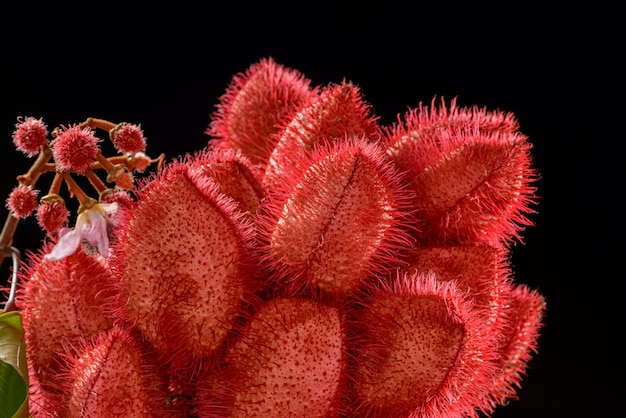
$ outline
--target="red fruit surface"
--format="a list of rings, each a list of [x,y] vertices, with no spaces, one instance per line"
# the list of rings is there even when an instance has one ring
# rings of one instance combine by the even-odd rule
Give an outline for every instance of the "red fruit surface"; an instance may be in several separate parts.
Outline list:
[[[281,279],[294,293],[307,288],[333,295],[344,297],[356,290],[368,275],[397,264],[403,249],[410,246],[408,229],[409,223],[406,208],[408,198],[399,181],[400,176],[385,159],[381,148],[365,140],[355,139],[318,148],[310,160],[307,170],[301,175],[294,173],[283,185],[283,191],[279,191],[267,203],[267,219],[262,221],[267,234],[269,261],[282,275]]]
[[[366,138],[373,142],[378,141],[381,136],[380,128],[369,104],[365,102],[358,87],[351,83],[345,81],[340,84],[328,86],[321,90],[321,94],[305,106],[294,116],[279,134],[279,138],[267,164],[263,181],[264,187],[268,189],[279,186],[285,177],[291,175],[294,166],[298,164],[301,155],[310,153],[318,143],[340,141],[356,136]]]
[[[451,282],[437,282],[433,275],[400,276],[388,286],[375,291],[363,310],[354,314],[354,323],[349,332],[354,345],[355,358],[353,414],[360,417],[385,417],[398,416],[432,418],[448,418],[472,415],[480,395],[489,386],[495,355],[494,343],[480,314],[473,309],[472,302]]]
[[[407,160],[412,160],[412,150],[420,148],[429,137],[436,136],[437,132],[442,131],[454,132],[461,131],[474,127],[482,134],[489,135],[499,132],[503,134],[512,134],[519,131],[519,123],[513,114],[496,110],[490,110],[476,106],[468,107],[461,107],[456,104],[457,100],[453,99],[448,106],[442,98],[438,105],[435,97],[433,98],[429,107],[421,102],[417,108],[410,109],[399,119],[398,123],[384,128],[384,139],[389,155],[394,157],[398,163],[404,166]]]
[[[184,163],[178,161],[166,168],[140,192],[136,207],[120,215],[119,240],[113,252],[113,264],[119,279],[120,293],[124,306],[123,313],[174,367],[190,368],[210,356],[230,331],[248,295],[253,289],[254,268],[251,244],[251,228],[233,200],[218,192],[212,182],[206,182],[202,190],[192,181]]]
[[[210,396],[211,386],[200,386],[198,416],[259,417],[324,417],[335,416],[339,398],[345,378],[346,352],[341,313],[335,308],[300,298],[281,298],[268,301],[254,315],[237,340],[227,351],[225,363],[229,367],[221,372],[227,392],[223,390],[220,400]]]
[[[386,132],[387,153],[401,169],[408,171],[415,194],[415,207],[422,221],[418,237],[426,245],[484,244],[495,245],[515,239],[521,240],[519,232],[531,223],[527,216],[532,210],[535,188],[531,185],[536,179],[536,172],[531,167],[530,145],[525,136],[516,131],[517,123],[509,114],[479,110],[459,109],[453,106],[449,113],[443,108],[428,113],[424,108],[406,114],[405,120]]]
[[[190,177],[200,188],[204,188],[202,184],[212,180],[220,192],[235,200],[240,211],[249,214],[252,218],[256,213],[260,202],[264,195],[260,182],[261,175],[258,169],[242,153],[216,148],[204,151],[192,158],[187,162],[189,169]]]
[[[280,125],[285,123],[298,108],[317,94],[315,89],[310,87],[310,81],[300,73],[277,63],[268,57],[249,67],[246,72],[236,74],[231,81],[225,93],[221,98],[216,111],[212,115],[212,120],[206,132],[211,137],[210,144],[217,147],[231,149],[241,152],[255,164],[265,164],[277,140],[276,135]]]
[[[103,333],[91,344],[85,344],[78,357],[73,362],[68,374],[70,385],[67,418],[87,417],[94,418],[134,417],[139,418],[152,418],[159,415],[154,413],[165,410],[166,389],[158,374],[156,365],[150,364],[143,358],[141,345],[126,331],[117,327]]]
[[[58,383],[58,376],[66,367],[65,356],[77,354],[72,349],[83,339],[89,339],[112,327],[113,321],[107,311],[108,299],[114,294],[111,286],[112,274],[106,267],[101,257],[87,255],[80,247],[73,255],[56,262],[42,260],[44,255],[50,250],[51,245],[45,245],[40,253],[31,256],[20,280],[23,286],[20,290],[17,305],[22,313],[25,332],[28,364],[34,378],[40,387],[40,396],[52,398],[41,402],[52,401],[66,389]]]
[[[546,312],[546,301],[537,291],[529,289],[526,285],[509,283],[502,290],[503,296],[508,302],[506,309],[506,316],[502,319],[500,327],[503,333],[504,338],[498,348],[497,372],[493,376],[494,382],[489,393],[491,399],[492,409],[512,398],[517,399],[516,393],[519,388],[533,354],[537,352],[540,333],[544,316]]]
[[[441,246],[419,247],[410,253],[406,270],[409,276],[419,273],[434,273],[437,280],[443,282],[454,281],[461,291],[467,291],[475,303],[475,308],[481,311],[486,323],[496,326],[497,319],[502,313],[507,301],[502,300],[503,287],[511,280],[505,251],[501,248],[488,246]]]

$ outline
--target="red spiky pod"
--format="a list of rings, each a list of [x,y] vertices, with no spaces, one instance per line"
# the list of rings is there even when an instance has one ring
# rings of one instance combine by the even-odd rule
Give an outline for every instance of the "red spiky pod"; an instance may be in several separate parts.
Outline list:
[[[233,150],[216,148],[203,151],[189,160],[188,165],[191,177],[197,182],[202,182],[206,179],[213,179],[220,192],[236,201],[240,210],[252,217],[256,214],[260,201],[264,198],[264,193],[260,183],[261,173],[257,166],[253,165],[250,160],[241,153]]]
[[[347,360],[346,344],[343,326],[343,314],[339,308],[319,303],[303,298],[276,298],[265,302],[253,315],[226,352],[224,363],[226,367],[215,374],[209,374],[198,381],[198,417],[245,417],[290,416],[325,417],[338,416],[338,407],[345,389]]]
[[[442,97],[438,105],[435,97],[431,102],[430,107],[420,103],[416,109],[410,109],[398,120],[397,124],[381,128],[384,132],[383,138],[387,145],[387,151],[399,163],[404,166],[411,157],[411,150],[419,147],[423,140],[441,130],[463,130],[475,126],[484,134],[490,134],[495,132],[514,133],[519,130],[519,123],[512,113],[508,113],[497,110],[490,110],[476,106],[468,107],[458,107],[456,98],[452,100],[448,106]]]
[[[401,254],[412,245],[408,231],[412,223],[407,207],[410,198],[403,187],[400,175],[385,157],[384,152],[378,145],[360,137],[340,142],[321,144],[308,159],[297,164],[308,169],[301,173],[294,167],[280,187],[265,201],[259,219],[267,257],[264,264],[271,266],[277,283],[287,289],[290,294],[315,293],[344,298],[356,290],[368,276],[399,265]]]
[[[305,106],[290,120],[279,134],[279,138],[267,164],[263,180],[263,184],[266,190],[271,190],[282,182],[286,176],[291,175],[293,166],[300,161],[300,155],[309,152],[318,144],[324,141],[331,142],[357,136],[366,138],[373,142],[378,141],[382,135],[379,125],[370,105],[363,99],[360,89],[354,84],[345,81],[340,84],[332,84],[322,89],[320,95]]]
[[[509,282],[502,286],[502,297],[507,303],[504,316],[499,318],[500,323],[498,327],[504,337],[498,347],[498,356],[497,369],[493,376],[493,381],[485,401],[485,411],[494,410],[497,406],[505,403],[509,399],[517,399],[516,394],[533,354],[537,352],[538,342],[546,308],[545,299],[537,291],[529,289],[525,284],[516,285]]]
[[[517,125],[510,115],[476,110],[459,111],[453,108],[451,117],[443,110],[429,114],[424,110],[408,112],[402,125],[387,133],[388,153],[402,170],[408,171],[415,193],[414,201],[422,222],[418,236],[423,245],[441,245],[474,244],[498,245],[520,237],[519,231],[532,223],[527,216],[531,211],[530,205],[534,203],[536,172],[531,166],[530,145],[523,134],[513,130]],[[466,123],[458,121],[470,118]]]
[[[67,374],[63,377],[69,384],[67,410],[63,416],[70,418],[89,417],[97,418],[102,417],[141,417],[170,416],[166,403],[168,395],[165,381],[159,373],[159,368],[148,350],[128,329],[116,326],[108,331],[102,332],[92,341],[83,341],[78,351],[79,356],[70,358],[70,364]]]
[[[351,407],[353,416],[366,417],[391,417],[450,418],[464,416],[477,417],[476,408],[480,407],[480,396],[489,388],[496,355],[495,342],[481,312],[474,309],[472,300],[452,281],[440,282],[431,274],[400,275],[389,282],[382,282],[380,288],[370,290],[363,300],[361,308],[353,312],[348,334],[355,354],[354,393]]]
[[[112,264],[119,281],[119,292],[123,307],[118,313],[121,318],[127,318],[161,354],[163,360],[175,369],[193,369],[212,355],[230,331],[249,295],[256,290],[255,277],[256,262],[253,249],[253,229],[248,219],[239,210],[236,202],[218,191],[218,186],[209,178],[200,179],[196,174],[190,174],[188,164],[181,160],[170,164],[138,191],[137,202],[134,209],[122,212],[119,217],[118,238],[112,254]]]
[[[112,275],[101,257],[88,255],[80,248],[73,254],[59,261],[47,261],[42,258],[50,251],[52,244],[45,244],[37,254],[31,254],[24,270],[20,273],[22,285],[17,298],[17,307],[22,311],[25,333],[28,363],[33,379],[33,409],[44,411],[50,408],[56,409],[66,388],[58,384],[58,376],[66,366],[65,358],[67,354],[75,354],[70,348],[82,339],[92,337],[112,327],[113,321],[107,311],[107,301],[114,294],[111,287]]]
[[[441,246],[419,247],[415,249],[409,254],[406,272],[410,276],[416,273],[434,273],[437,280],[443,282],[454,281],[460,290],[468,292],[474,302],[476,309],[481,312],[486,323],[495,328],[498,324],[498,317],[503,315],[503,311],[508,304],[508,300],[503,300],[503,286],[511,280],[506,251],[499,247],[466,245],[468,246]]]
[[[236,74],[232,79],[225,93],[221,98],[216,111],[212,115],[212,120],[206,132],[211,138],[209,145],[221,148],[233,149],[241,152],[255,164],[264,164],[273,148],[277,139],[275,135],[282,124],[304,103],[317,94],[317,89],[310,86],[310,81],[299,72],[279,64],[269,57],[251,66],[245,72]]]

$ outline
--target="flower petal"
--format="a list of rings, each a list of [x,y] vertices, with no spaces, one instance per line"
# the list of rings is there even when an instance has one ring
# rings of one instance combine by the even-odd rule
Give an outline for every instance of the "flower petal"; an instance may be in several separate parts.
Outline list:
[[[75,229],[68,232],[61,237],[50,253],[46,254],[44,258],[49,261],[57,261],[62,259],[74,253],[82,241],[81,230]]]
[[[82,237],[91,245],[97,248],[98,252],[106,258],[108,255],[109,242],[107,232],[107,221],[98,210],[89,209],[88,212],[89,222],[82,231]]]

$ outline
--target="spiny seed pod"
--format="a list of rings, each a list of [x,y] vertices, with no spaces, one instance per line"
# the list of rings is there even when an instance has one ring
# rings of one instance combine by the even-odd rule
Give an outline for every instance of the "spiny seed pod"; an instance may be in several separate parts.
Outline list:
[[[198,382],[198,416],[251,417],[286,416],[330,417],[337,416],[340,398],[345,388],[345,377],[347,357],[343,327],[343,315],[337,308],[302,298],[279,298],[267,301],[252,317],[237,339],[227,350],[225,357],[226,369],[219,371],[217,375],[209,375]],[[218,388],[219,397],[214,393]]]
[[[409,197],[401,186],[400,176],[384,157],[382,149],[365,139],[353,138],[318,148],[307,162],[303,161],[301,165],[309,167],[302,173],[294,172],[285,178],[282,189],[276,191],[265,203],[263,215],[259,217],[266,245],[267,263],[273,267],[279,282],[295,293],[311,290],[343,298],[356,290],[368,276],[400,263],[400,253],[412,245],[407,230],[412,226],[407,208]]]
[[[263,184],[266,189],[272,189],[281,183],[285,177],[290,175],[293,171],[293,166],[299,162],[301,154],[310,152],[318,144],[325,142],[331,142],[357,136],[366,138],[373,142],[378,141],[381,135],[380,128],[369,104],[365,102],[358,87],[351,83],[345,81],[341,84],[326,86],[317,97],[301,109],[289,122],[280,133],[280,137],[266,167]]]
[[[499,405],[511,398],[515,398],[517,390],[530,362],[532,353],[537,351],[538,345],[539,333],[545,313],[546,305],[544,298],[535,291],[524,285],[516,285],[507,282],[502,288],[503,299],[507,301],[505,316],[499,320],[503,322],[498,326],[504,336],[498,347],[497,371],[492,376],[493,382],[487,395],[488,399],[482,405],[489,404],[490,408],[485,407],[485,411],[492,411]]]
[[[455,98],[447,105],[443,99],[437,105],[436,98],[432,98],[430,107],[420,103],[417,108],[408,110],[396,124],[383,128],[384,134],[383,139],[386,144],[388,154],[394,158],[399,165],[404,166],[413,158],[413,150],[417,149],[422,146],[424,140],[441,130],[448,131],[466,130],[473,127],[477,128],[482,134],[488,135],[498,132],[505,134],[513,134],[519,130],[519,123],[512,113],[507,113],[497,110],[490,110],[476,106],[470,107],[458,107]]]
[[[353,312],[348,332],[355,358],[352,409],[353,415],[371,417],[412,416],[428,418],[448,418],[473,415],[481,395],[490,386],[495,360],[495,343],[481,315],[473,309],[472,301],[452,282],[438,282],[433,274],[408,276],[401,275],[377,289],[370,289],[368,296],[364,296],[362,310]]]
[[[113,276],[105,266],[101,258],[88,255],[80,248],[73,254],[57,262],[46,261],[42,257],[51,250],[51,244],[46,244],[40,252],[31,256],[26,267],[20,274],[23,285],[20,289],[17,304],[22,313],[25,331],[28,363],[41,389],[41,395],[55,398],[64,390],[57,382],[58,375],[65,367],[65,357],[68,353],[66,349],[76,344],[82,339],[88,339],[112,327],[113,321],[107,311],[107,300],[114,295],[110,285]]]
[[[206,133],[212,137],[209,145],[240,151],[255,164],[264,164],[273,148],[276,141],[275,135],[283,123],[305,102],[318,93],[310,87],[310,81],[299,72],[282,66],[269,57],[249,67],[247,71],[234,76],[225,93],[221,98]]]
[[[66,378],[69,385],[67,415],[62,415],[71,418],[87,417],[102,418],[126,417],[149,418],[157,416],[164,416],[166,409],[167,390],[164,379],[160,377],[157,364],[152,362],[149,356],[144,355],[144,350],[139,341],[134,338],[129,330],[116,327],[107,332],[103,332],[91,343],[83,342],[78,357],[72,359]]]
[[[481,130],[478,122],[468,127],[448,127],[444,124],[422,136],[419,118],[409,118],[405,127],[396,131],[395,136],[413,138],[417,140],[405,142],[399,148],[397,139],[391,141],[393,145],[388,151],[401,170],[406,170],[415,193],[414,203],[422,221],[418,237],[424,245],[486,244],[496,246],[514,239],[520,239],[519,231],[531,223],[527,216],[533,201],[535,188],[531,185],[536,178],[535,170],[531,168],[530,145],[523,134],[506,129],[500,130]]]
[[[260,201],[264,198],[264,193],[260,183],[260,171],[242,153],[226,149],[215,149],[213,150],[205,150],[187,161],[190,175],[194,182],[203,182],[209,179],[213,181],[220,192],[235,200],[240,210],[252,217],[256,214]]]
[[[502,299],[503,288],[507,282],[511,280],[507,257],[504,249],[497,247],[464,245],[466,246],[439,246],[419,247],[412,250],[407,259],[408,265],[405,269],[408,276],[412,276],[418,273],[433,273],[439,282],[449,282],[454,281],[461,291],[467,291],[475,303],[475,308],[481,312],[486,323],[495,327],[498,323],[498,317],[502,315],[508,301]]]
[[[138,201],[132,210],[123,211],[119,217],[118,240],[112,251],[112,264],[119,279],[119,290],[123,307],[118,313],[121,318],[127,318],[161,354],[164,361],[182,369],[194,369],[199,362],[206,361],[220,345],[233,326],[243,306],[255,288],[255,267],[252,226],[238,209],[236,202],[219,192],[213,181],[196,182],[183,161],[175,161],[138,192]]]

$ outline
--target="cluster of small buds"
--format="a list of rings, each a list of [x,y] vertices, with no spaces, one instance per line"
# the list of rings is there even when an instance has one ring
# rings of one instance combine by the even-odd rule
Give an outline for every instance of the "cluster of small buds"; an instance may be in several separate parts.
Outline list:
[[[18,118],[13,135],[13,142],[18,150],[30,157],[38,156],[28,172],[17,177],[18,183],[6,201],[6,206],[14,219],[23,219],[29,216],[35,211],[38,224],[49,236],[56,234],[62,235],[67,232],[67,225],[70,214],[65,201],[60,195],[63,184],[67,186],[70,196],[78,200],[80,206],[79,212],[87,210],[103,210],[94,206],[94,201],[103,206],[115,203],[126,204],[133,198],[126,192],[132,189],[135,181],[133,172],[143,173],[153,162],[162,163],[163,155],[154,160],[145,154],[146,142],[143,131],[139,125],[124,122],[117,124],[102,119],[88,118],[84,122],[57,127],[49,133],[48,128],[42,119],[28,116]],[[103,140],[95,134],[98,129],[106,131],[119,154],[109,157],[104,156],[100,145]],[[35,188],[35,184],[43,173],[55,173],[47,194],[38,200],[40,191]],[[84,176],[89,182],[97,195],[96,200],[78,185],[73,177]],[[97,172],[105,171],[104,180]]]

